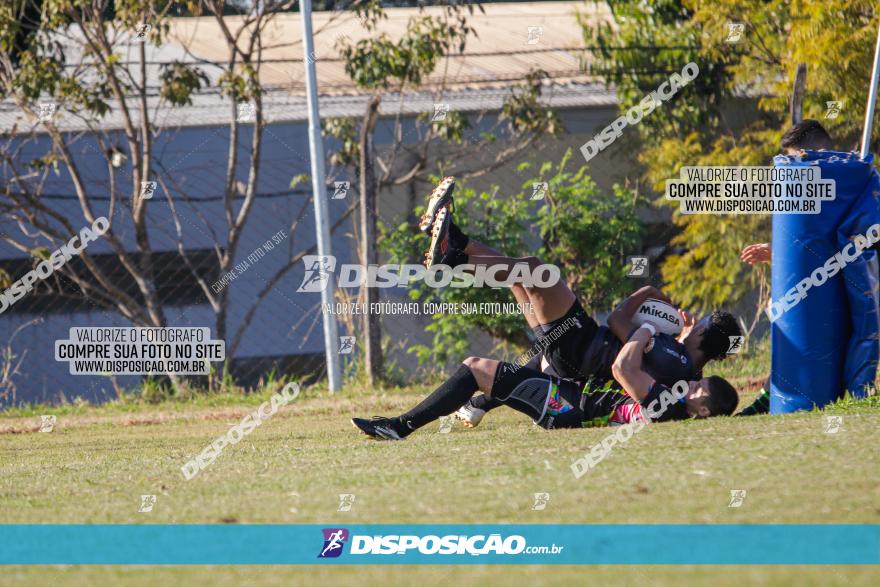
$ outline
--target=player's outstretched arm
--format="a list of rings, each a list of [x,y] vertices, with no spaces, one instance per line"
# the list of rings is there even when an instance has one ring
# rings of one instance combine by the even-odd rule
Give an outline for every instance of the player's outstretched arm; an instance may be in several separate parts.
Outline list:
[[[654,334],[652,325],[646,324],[636,330],[619,352],[612,366],[612,373],[616,381],[620,383],[628,395],[638,402],[642,401],[648,394],[654,380],[642,370],[642,359],[646,346]]]
[[[644,286],[625,299],[612,311],[607,320],[608,327],[615,336],[622,342],[626,343],[630,334],[636,326],[632,320],[639,308],[648,298],[652,298],[661,300],[671,304],[671,300],[660,290],[653,286]]]

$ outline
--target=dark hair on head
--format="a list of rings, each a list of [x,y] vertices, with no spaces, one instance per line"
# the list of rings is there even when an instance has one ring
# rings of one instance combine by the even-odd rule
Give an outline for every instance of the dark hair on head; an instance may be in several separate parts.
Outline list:
[[[706,357],[707,361],[725,357],[727,355],[731,342],[729,337],[734,336],[742,336],[742,331],[735,317],[729,312],[716,310],[710,315],[709,324],[703,334],[699,347]]]
[[[732,415],[738,403],[739,399],[736,389],[726,380],[719,376],[710,376],[708,379],[708,386],[709,396],[706,404],[710,412],[710,416],[715,416],[724,415],[728,416]]]
[[[798,149],[831,149],[833,146],[833,142],[830,136],[824,128],[817,120],[807,119],[794,125],[785,132],[781,140],[781,148],[784,150],[789,148]]]

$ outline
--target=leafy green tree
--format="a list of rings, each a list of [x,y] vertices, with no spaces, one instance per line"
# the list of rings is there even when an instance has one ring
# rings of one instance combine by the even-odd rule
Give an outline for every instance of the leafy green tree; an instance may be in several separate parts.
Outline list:
[[[450,54],[464,51],[467,41],[474,33],[467,20],[480,5],[470,2],[441,2],[442,12],[438,15],[429,15],[421,5],[418,13],[410,18],[402,36],[394,38],[380,29],[387,14],[378,0],[358,0],[351,7],[370,35],[355,42],[345,36],[338,40],[337,47],[343,58],[347,74],[357,87],[370,95],[363,117],[358,122],[336,119],[323,122],[324,134],[338,139],[342,146],[329,157],[332,164],[353,169],[358,178],[360,259],[363,264],[375,264],[379,262],[378,236],[381,228],[378,212],[378,194],[381,189],[426,180],[431,171],[443,171],[461,176],[484,174],[509,162],[543,135],[558,132],[560,128],[558,117],[539,103],[542,72],[533,72],[507,99],[495,126],[480,138],[492,143],[503,130],[513,143],[477,170],[462,168],[459,162],[472,160],[473,145],[465,138],[471,124],[468,115],[454,110],[435,120],[431,113],[419,115],[415,122],[419,137],[408,145],[403,139],[403,125],[407,122],[399,111],[393,120],[392,143],[381,148],[374,145],[374,136],[381,104],[388,92],[402,94],[426,89],[428,79]],[[380,316],[368,313],[363,319],[365,365],[368,382],[382,377]],[[371,305],[379,293],[372,288],[362,288],[362,301]],[[442,101],[445,81],[430,86]],[[438,146],[454,148],[439,151]]]
[[[292,252],[285,266],[271,275],[233,332],[227,324],[231,286],[216,291],[184,247],[185,222],[178,210],[193,203],[178,171],[163,166],[153,147],[175,130],[162,125],[162,113],[188,104],[210,84],[199,57],[159,65],[157,98],[147,49],[170,43],[171,18],[177,14],[197,15],[216,25],[227,59],[211,64],[218,69],[218,86],[229,116],[222,200],[224,226],[220,229],[198,214],[207,234],[213,235],[218,275],[225,275],[233,269],[246,224],[256,204],[265,121],[260,75],[264,62],[263,32],[295,4],[294,0],[273,0],[245,5],[237,18],[225,18],[236,9],[222,0],[12,0],[0,6],[0,95],[26,113],[34,124],[14,125],[0,143],[0,212],[5,222],[21,228],[3,235],[5,242],[37,259],[47,244],[67,243],[83,224],[103,215],[109,218],[110,228],[101,238],[110,245],[119,277],[83,251],[77,264],[68,264],[59,271],[79,288],[77,292],[97,307],[113,311],[137,326],[163,326],[168,323],[156,282],[153,242],[157,226],[147,218],[148,199],[141,197],[142,182],[156,181],[169,205],[170,223],[176,239],[181,260],[197,283],[215,315],[217,337],[227,340],[227,357],[233,357],[259,305],[308,250]],[[42,194],[48,176],[67,174],[82,219],[69,208],[61,212]],[[90,195],[89,170],[77,153],[85,144],[94,152],[90,161],[107,166],[107,203]],[[61,120],[73,117],[88,128],[88,132],[66,132]],[[253,122],[241,122],[236,113],[243,102],[253,106]],[[58,115],[39,120],[39,103],[53,102]],[[122,238],[130,226],[134,236],[133,246]],[[32,158],[24,146],[41,150]],[[111,113],[119,124],[105,124]]]
[[[358,145],[357,168],[359,177],[360,211],[361,262],[365,265],[378,263],[377,233],[378,227],[378,182],[375,170],[374,134],[383,95],[387,90],[402,92],[409,88],[417,88],[427,76],[433,72],[439,61],[453,49],[463,50],[471,30],[467,23],[467,14],[473,12],[473,5],[460,6],[456,4],[447,5],[441,18],[421,14],[409,20],[404,35],[398,40],[379,30],[379,23],[388,17],[379,0],[363,0],[354,3],[353,8],[364,28],[373,35],[355,42],[346,37],[339,38],[337,45],[345,62],[346,73],[358,87],[371,93],[361,125]],[[367,312],[363,321],[366,375],[370,384],[376,382],[382,375],[381,335],[380,316]],[[363,300],[368,306],[378,301],[378,292],[372,288],[365,287],[362,291]],[[337,124],[325,128],[346,131],[345,124]],[[348,142],[353,146],[354,142],[343,135],[343,147]],[[354,163],[355,155],[349,154],[350,160]]]
[[[850,0],[831,5],[821,0],[609,0],[613,24],[595,26],[583,19],[585,39],[596,62],[593,70],[617,88],[623,112],[691,60],[699,64],[700,76],[668,102],[643,119],[636,129],[641,142],[640,157],[653,188],[661,193],[666,179],[676,177],[682,165],[767,165],[779,149],[780,136],[788,124],[788,104],[797,64],[807,64],[807,89],[803,117],[820,119],[846,151],[860,128],[878,22],[877,4],[868,0]],[[668,257],[662,269],[669,293],[685,305],[705,309],[739,300],[767,277],[739,263],[738,253],[745,244],[769,239],[769,216],[686,216],[674,214],[673,221],[680,231],[671,242],[685,251]],[[825,118],[827,100],[843,101],[844,116]],[[727,119],[732,110],[744,105],[755,104],[741,124]],[[742,23],[746,27],[741,42],[727,43],[731,23]]]

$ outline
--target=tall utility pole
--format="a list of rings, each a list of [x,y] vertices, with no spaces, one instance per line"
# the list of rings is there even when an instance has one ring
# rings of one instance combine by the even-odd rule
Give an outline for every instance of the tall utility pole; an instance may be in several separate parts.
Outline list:
[[[807,73],[806,64],[801,63],[797,67],[790,106],[791,126],[798,124],[803,121],[803,104],[805,95],[806,73]]]
[[[304,62],[306,78],[307,99],[309,114],[309,139],[313,196],[316,225],[317,252],[320,257],[331,256],[331,249],[323,146],[318,103],[314,45],[311,15],[311,0],[301,0],[300,4],[303,29]],[[339,359],[337,351],[338,333],[336,318],[332,312],[325,312],[323,308],[330,308],[334,302],[335,288],[335,276],[332,271],[328,276],[328,283],[321,293],[325,355],[330,392],[334,392],[340,390],[341,376]]]
[[[360,150],[360,215],[362,246],[360,259],[364,266],[378,265],[377,234],[377,190],[373,162],[373,133],[379,114],[380,96],[374,95],[368,104],[361,131]],[[371,385],[376,384],[381,377],[382,369],[381,338],[381,327],[379,313],[369,311],[364,313],[365,364],[368,381]],[[364,301],[368,309],[379,301],[377,289],[364,285]]]
[[[867,106],[866,111],[866,119],[862,139],[860,158],[864,159],[870,153],[870,144],[874,113],[875,109],[878,87],[878,78],[880,78],[880,30],[878,30],[878,36],[876,45]]]

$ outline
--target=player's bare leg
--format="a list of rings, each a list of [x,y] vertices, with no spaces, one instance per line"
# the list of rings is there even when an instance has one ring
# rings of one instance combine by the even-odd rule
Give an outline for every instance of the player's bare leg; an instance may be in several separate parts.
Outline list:
[[[425,257],[425,264],[429,267],[439,264],[455,267],[464,264],[492,267],[494,272],[494,279],[498,281],[507,281],[515,267],[521,269],[524,264],[532,275],[543,263],[536,257],[532,256],[515,258],[497,254],[471,255],[467,252],[472,240],[462,234],[454,224],[448,208],[443,208],[438,213],[431,230],[432,239]],[[576,296],[562,279],[547,287],[539,287],[521,283],[527,295],[538,324],[548,324],[563,317],[576,301]]]
[[[447,207],[438,212],[431,230],[432,239],[425,257],[425,265],[429,267],[439,264],[455,267],[464,264],[492,267],[496,281],[507,281],[515,267],[526,265],[532,275],[543,264],[537,257],[531,256],[515,258],[497,254],[494,250],[465,236],[453,223],[451,213]],[[529,321],[530,326],[550,323],[563,317],[576,301],[576,296],[562,279],[547,287],[538,287],[527,284],[520,284],[529,300],[536,322]],[[519,299],[526,300],[521,291],[513,293]],[[471,254],[467,250],[476,250],[477,254]]]
[[[576,300],[575,295],[564,281],[561,279],[549,287],[541,287],[519,284],[527,296],[537,324],[548,324],[563,317],[569,310]],[[512,257],[492,255],[468,255],[468,263],[477,266],[483,266],[500,267],[495,274],[495,280],[504,281],[508,279],[515,266],[524,264],[528,266],[530,273],[534,273],[536,269],[543,264],[539,258],[532,256],[516,258]]]
[[[540,324],[531,305],[532,301],[526,288],[521,284],[515,283],[510,288],[513,295],[517,302],[519,307],[523,310],[523,314],[530,328],[534,331],[540,328]],[[470,258],[484,256],[490,256],[499,257],[503,255],[500,252],[488,245],[472,238],[471,237],[463,250]]]
[[[527,288],[521,283],[511,284],[511,291],[523,310],[523,313],[537,341],[544,337],[544,329],[541,325],[562,317],[575,302],[575,296],[563,281],[549,288]],[[454,415],[465,427],[470,428],[478,426],[489,411],[501,406],[502,402],[485,393],[475,395],[456,411]],[[470,264],[508,264],[522,262],[529,263],[533,268],[541,263],[536,258],[514,259],[502,255],[492,247],[471,238],[464,249]],[[498,279],[506,279],[507,275],[498,275]]]

